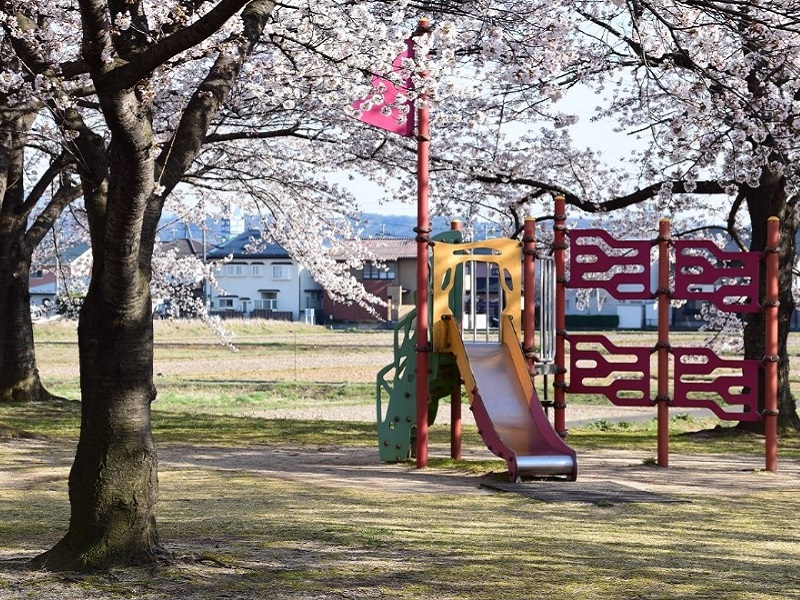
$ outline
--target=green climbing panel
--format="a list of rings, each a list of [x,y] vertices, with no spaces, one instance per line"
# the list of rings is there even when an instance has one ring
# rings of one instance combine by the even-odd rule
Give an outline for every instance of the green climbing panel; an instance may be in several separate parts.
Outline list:
[[[394,332],[394,361],[377,373],[376,405],[380,460],[387,462],[402,462],[411,457],[417,421],[416,400],[416,310],[411,310],[396,326]],[[453,391],[460,388],[460,376],[453,354],[432,353],[429,357],[428,387],[429,391],[428,408],[429,425],[433,424],[438,411],[439,399],[450,396]],[[450,297],[451,309],[460,321],[461,315],[461,301],[463,290],[462,276],[459,269],[458,278]],[[461,231],[448,231],[432,237],[434,241],[443,241],[449,243],[458,243],[462,241]],[[387,396],[388,401],[384,412],[384,401]]]

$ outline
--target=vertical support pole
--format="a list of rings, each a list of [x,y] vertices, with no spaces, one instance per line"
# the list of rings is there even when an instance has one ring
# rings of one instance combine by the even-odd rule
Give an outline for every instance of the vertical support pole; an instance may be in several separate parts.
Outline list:
[[[669,467],[669,379],[670,375],[669,368],[670,341],[669,334],[669,304],[670,300],[669,271],[670,221],[662,218],[659,223],[658,250],[658,331],[657,354],[657,464],[662,467]]]
[[[451,425],[450,429],[451,457],[454,460],[461,460],[462,456],[462,430],[463,426],[462,417],[461,388],[461,382],[458,378],[451,394]],[[461,231],[463,223],[459,220],[453,220],[451,223],[451,230],[457,231]],[[463,331],[463,306],[462,309],[462,318],[459,324]],[[463,277],[463,267],[462,269],[462,279]]]
[[[535,290],[536,286],[535,273],[536,244],[535,229],[536,220],[530,216],[525,219],[524,225],[523,244],[523,293],[524,297],[523,318],[523,350],[527,359],[529,370],[533,376],[535,372]]]
[[[490,337],[491,311],[491,263],[487,262],[484,262],[485,270],[485,307],[484,340],[489,343]],[[498,278],[498,297],[499,295],[500,288],[499,281],[499,276]]]
[[[565,378],[566,370],[565,360],[566,324],[565,306],[566,294],[566,275],[565,252],[567,247],[566,240],[566,204],[565,197],[559,195],[555,200],[554,233],[554,256],[556,275],[556,341],[555,356],[556,372],[554,378],[554,429],[564,439],[567,435],[565,415],[566,403],[566,382]]]
[[[417,410],[416,439],[416,468],[426,468],[428,461],[428,414],[429,384],[428,378],[430,345],[429,336],[429,259],[428,254],[430,238],[429,210],[428,205],[429,183],[429,147],[430,143],[429,112],[427,100],[423,95],[419,97],[421,104],[417,110],[417,227],[415,228],[417,245],[417,296],[416,337],[417,343],[416,378],[416,406]],[[420,19],[415,35],[427,34],[430,24],[426,19]]]
[[[766,328],[764,366],[764,411],[763,415],[765,431],[765,470],[773,472],[777,471],[778,369],[778,317],[779,295],[778,273],[779,265],[780,222],[778,217],[773,216],[769,218],[767,226],[767,239],[765,307],[765,324]]]
[[[450,430],[451,448],[451,458],[454,460],[461,460],[462,456],[462,431],[463,427],[461,397],[461,385],[459,380],[451,393],[451,426]]]

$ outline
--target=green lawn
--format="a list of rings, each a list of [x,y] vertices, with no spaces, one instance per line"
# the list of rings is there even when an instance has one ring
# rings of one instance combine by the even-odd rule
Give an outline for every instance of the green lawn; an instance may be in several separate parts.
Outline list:
[[[766,473],[743,474],[752,485],[740,487],[719,479],[720,493],[691,495],[676,503],[547,503],[478,489],[478,484],[504,470],[504,463],[487,454],[474,427],[465,428],[464,443],[471,460],[457,463],[445,458],[450,431],[443,425],[432,426],[430,468],[420,472],[411,465],[382,465],[377,461],[375,424],[310,420],[268,419],[246,416],[251,409],[270,410],[313,403],[372,405],[373,382],[356,371],[309,382],[293,358],[311,356],[315,361],[333,351],[359,362],[372,352],[378,365],[385,359],[390,335],[323,330],[287,331],[286,325],[248,324],[241,334],[249,338],[236,355],[241,382],[210,372],[194,373],[186,364],[192,356],[226,362],[231,355],[200,331],[173,324],[156,336],[162,369],[153,417],[154,438],[164,457],[160,471],[159,532],[176,561],[155,567],[66,576],[20,570],[23,560],[53,545],[66,529],[69,515],[66,479],[79,425],[74,343],[67,325],[41,331],[40,371],[51,389],[71,390],[73,399],[49,405],[0,405],[0,423],[34,438],[0,442],[0,580],[0,599],[49,598],[315,599],[363,598],[455,600],[604,599],[704,599],[767,600],[800,598],[800,527],[800,483],[780,490],[761,484],[779,476]],[[654,422],[618,423],[602,420],[571,431],[568,440],[580,454],[613,450],[624,456],[655,456]],[[763,443],[759,436],[722,432],[714,437],[696,433],[717,423],[698,419],[674,412],[670,449],[678,455],[760,456]],[[289,457],[335,456],[346,448],[356,461],[291,469]],[[800,460],[798,438],[783,438],[780,461]],[[266,376],[253,368],[260,354],[281,364]],[[272,459],[286,456],[286,468]]]

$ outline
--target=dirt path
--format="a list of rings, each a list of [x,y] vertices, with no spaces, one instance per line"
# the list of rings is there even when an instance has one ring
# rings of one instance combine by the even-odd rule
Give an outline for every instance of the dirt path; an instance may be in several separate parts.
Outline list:
[[[190,468],[252,471],[272,477],[328,486],[379,488],[395,493],[434,493],[446,490],[450,493],[491,493],[481,488],[482,478],[455,471],[435,469],[417,470],[413,464],[385,464],[380,462],[375,447],[340,448],[332,447],[259,446],[248,448],[225,448],[171,444],[158,447],[161,469]],[[578,453],[579,485],[589,486],[593,483],[608,482],[655,493],[685,495],[736,495],[767,488],[800,491],[800,461],[780,458],[778,474],[763,472],[763,457],[671,455],[669,469],[647,465],[653,454],[603,450]],[[66,478],[74,456],[74,445],[35,440],[14,439],[0,444],[0,488],[23,489]],[[571,427],[599,420],[614,422],[653,419],[653,409],[617,407],[607,405],[589,406],[569,406],[567,426]],[[368,422],[375,420],[374,408],[370,406],[336,407],[265,411],[252,415],[264,418],[289,418],[361,421]],[[465,458],[490,459],[494,457],[485,449],[465,450]],[[449,448],[431,446],[430,457],[449,457]],[[449,410],[441,410],[437,422],[449,422]],[[502,463],[498,461],[498,473],[487,477],[502,481]],[[463,410],[465,423],[473,423],[471,411]]]
[[[371,448],[297,448],[230,450],[207,448],[173,446],[161,450],[162,467],[169,468],[240,469],[258,472],[270,476],[320,485],[379,489],[398,494],[435,493],[487,493],[480,485],[487,477],[467,475],[461,472],[436,469],[417,470],[412,464],[385,464],[378,461],[377,452]],[[653,455],[610,450],[579,452],[579,483],[585,488],[593,483],[608,482],[655,493],[685,496],[708,495],[742,495],[766,489],[800,492],[800,461],[784,459],[780,463],[778,473],[763,472],[763,458],[714,455],[699,456],[671,455],[668,469],[645,464]],[[472,451],[465,458],[493,458],[488,452]],[[449,449],[432,447],[431,456],[447,456]],[[502,463],[498,463],[498,472],[491,480],[502,480]]]
[[[171,444],[159,447],[161,470],[193,468],[216,470],[242,470],[276,478],[323,486],[380,489],[393,494],[446,493],[457,494],[492,494],[480,486],[486,481],[504,481],[500,461],[497,474],[482,477],[441,469],[416,469],[413,464],[387,464],[379,462],[376,449],[369,447],[275,447],[227,448]],[[646,464],[653,454],[603,450],[578,453],[579,474],[578,483],[581,487],[611,483],[649,492],[687,497],[711,495],[737,496],[767,489],[800,492],[800,460],[780,459],[778,473],[763,472],[763,458],[714,455],[671,455],[669,468],[665,469]],[[28,489],[65,482],[74,454],[73,447],[39,440],[12,440],[3,444],[1,449],[0,489]],[[465,458],[492,459],[488,451],[474,450],[465,453]],[[446,457],[449,449],[431,446],[430,455]]]
[[[243,416],[273,419],[314,419],[336,421],[374,422],[376,418],[376,409],[373,405],[350,406],[321,406],[315,407],[253,411],[245,412]],[[575,427],[602,420],[610,422],[631,421],[641,421],[656,418],[655,408],[621,407],[608,405],[569,405],[566,414],[568,427]],[[443,404],[436,417],[436,424],[450,424],[449,405]],[[709,416],[711,412],[703,409],[678,410],[676,413],[683,413],[695,416]],[[462,411],[463,422],[467,425],[475,425],[471,412],[465,404]]]

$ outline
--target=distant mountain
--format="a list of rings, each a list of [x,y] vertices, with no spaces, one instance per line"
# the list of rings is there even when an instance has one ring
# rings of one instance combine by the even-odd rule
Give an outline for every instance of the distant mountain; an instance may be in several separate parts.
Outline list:
[[[410,238],[415,237],[416,217],[408,215],[388,215],[376,213],[363,213],[357,224],[357,228],[362,229],[362,237],[377,237],[381,236]],[[188,239],[199,242],[203,240],[203,232],[198,224],[185,223],[174,214],[165,214],[162,218],[159,239],[163,242],[171,242],[182,239]],[[215,245],[220,244],[236,235],[231,235],[231,222],[227,219],[216,219],[208,218],[206,222],[205,240],[208,245]],[[443,217],[433,217],[431,227],[434,234],[450,229],[450,219]],[[246,229],[257,229],[262,227],[257,216],[246,215],[243,222]]]
[[[408,238],[415,237],[414,229],[417,224],[416,217],[408,215],[387,215],[376,213],[362,213],[361,218],[358,223],[358,227],[363,229],[362,237],[376,237],[380,236],[395,237],[404,237]],[[450,229],[450,220],[443,217],[433,217],[431,227],[434,234]]]

